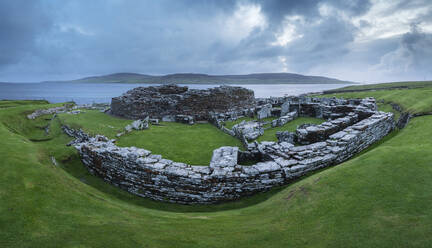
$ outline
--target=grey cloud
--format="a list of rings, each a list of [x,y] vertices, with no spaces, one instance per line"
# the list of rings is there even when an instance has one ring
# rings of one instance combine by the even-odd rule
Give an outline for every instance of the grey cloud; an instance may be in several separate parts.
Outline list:
[[[350,51],[348,46],[354,39],[355,27],[338,18],[332,18],[327,19],[318,25],[307,29],[301,39],[293,43],[287,50],[286,54],[288,59],[290,68],[300,72],[305,73],[312,67],[325,63],[331,63],[345,55]]]
[[[49,17],[43,11],[40,3],[36,1],[16,0],[12,1],[0,1],[0,67],[18,62],[20,58],[32,52],[35,48],[35,44],[39,36],[43,34],[50,27],[51,23]]]
[[[263,12],[267,15],[272,22],[275,22],[276,25],[280,24],[283,19],[286,15],[301,15],[309,19],[313,19],[320,18],[318,10],[321,4],[325,3],[344,11],[348,14],[354,16],[365,13],[371,6],[370,0],[353,0],[349,1],[343,0],[305,0],[301,1],[291,0],[268,0],[266,1],[255,1],[262,5]]]
[[[16,0],[12,1],[0,1],[0,74],[0,80],[26,80],[30,81],[60,79],[126,71],[155,74],[183,72],[212,73],[216,74],[231,73],[276,72],[284,69],[287,64],[289,72],[302,73],[317,72],[350,80],[351,65],[356,65],[358,71],[374,67],[385,72],[391,67],[395,67],[402,58],[409,60],[410,76],[425,69],[430,61],[419,54],[430,54],[430,35],[415,29],[402,37],[395,37],[363,43],[356,43],[355,39],[358,29],[352,23],[337,15],[321,16],[318,8],[326,3],[349,17],[361,16],[371,10],[372,2],[363,0],[306,0],[302,1],[282,0],[202,0],[168,0],[152,1],[130,0],[67,0],[63,1],[45,0]],[[258,4],[268,23],[266,28],[257,28],[241,39],[229,37],[226,20],[233,16],[241,5]],[[304,22],[297,23],[297,29],[303,36],[284,46],[273,45],[277,34],[283,30],[285,16],[298,15],[304,17]],[[428,6],[428,1],[400,1],[394,8],[416,8]],[[413,21],[418,23],[431,21],[429,15],[413,17]],[[367,20],[363,20],[359,28],[370,25]],[[280,56],[286,57],[286,65],[281,63]],[[234,31],[230,35],[238,35]]]
[[[410,77],[423,78],[432,76],[432,72],[430,71],[430,67],[432,64],[432,34],[423,33],[415,24],[413,24],[410,32],[403,35],[400,41],[399,46],[397,49],[386,54],[382,58],[379,67],[398,76],[409,75]]]

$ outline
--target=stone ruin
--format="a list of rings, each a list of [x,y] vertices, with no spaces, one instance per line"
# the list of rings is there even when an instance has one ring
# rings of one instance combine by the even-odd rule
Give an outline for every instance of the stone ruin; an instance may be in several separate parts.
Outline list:
[[[181,100],[172,101],[174,107],[167,112],[162,112],[160,116],[181,113],[206,118],[223,131],[234,136],[239,135],[245,146],[243,152],[237,147],[222,147],[215,150],[209,166],[190,165],[169,160],[148,150],[131,147],[117,147],[114,141],[102,136],[91,137],[80,130],[74,130],[66,126],[62,127],[65,132],[77,140],[72,144],[78,149],[83,163],[91,173],[100,177],[110,183],[136,195],[161,201],[185,204],[208,204],[231,200],[268,190],[273,187],[286,184],[311,171],[338,164],[350,158],[382,138],[395,128],[393,113],[378,112],[374,98],[348,100],[331,98],[289,97],[258,99],[257,106],[253,106],[253,113],[261,118],[272,116],[280,116],[273,122],[276,126],[294,119],[298,116],[308,116],[322,118],[329,120],[319,125],[301,125],[296,132],[281,135],[278,142],[249,142],[244,136],[244,132],[235,132],[222,126],[225,120],[232,119],[234,115],[250,114],[251,108],[233,111],[230,104],[230,111],[223,113],[206,113],[202,107],[196,115],[187,108],[180,108],[179,102],[186,98],[186,103],[195,97],[177,97]],[[114,111],[130,107],[126,115],[141,118],[140,113],[150,114],[157,110],[158,106],[152,107],[146,112],[141,104],[136,108],[129,104],[120,104],[122,107]],[[253,100],[245,95],[237,103],[243,102],[248,108]],[[157,95],[171,95],[172,91],[161,93],[161,87],[150,91]],[[257,161],[252,165],[248,166],[240,164],[252,160]],[[125,98],[133,102],[132,94],[127,94]],[[223,86],[215,91],[226,91]],[[154,104],[154,100],[148,100]]]
[[[161,85],[163,86],[138,87],[128,91],[121,96],[112,98],[111,107],[111,114],[131,119],[143,119],[147,117],[160,119],[163,121],[174,121],[192,124],[196,121],[207,121],[210,117],[210,113],[227,112],[252,108],[255,106],[254,91],[240,87],[224,86],[202,90],[194,89],[190,89],[186,86],[168,85]]]
[[[104,113],[108,111],[110,107],[106,104],[97,103],[89,104],[77,105],[74,103],[67,103],[62,106],[44,109],[40,109],[36,110],[30,114],[27,115],[27,119],[34,120],[39,117],[45,115],[58,114],[62,113],[73,114],[78,114],[83,112],[81,110],[87,109],[88,110],[97,110]]]

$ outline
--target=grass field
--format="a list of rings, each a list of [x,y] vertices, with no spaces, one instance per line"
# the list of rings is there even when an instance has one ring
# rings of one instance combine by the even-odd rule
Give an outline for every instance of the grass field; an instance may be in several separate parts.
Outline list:
[[[185,206],[155,202],[134,196],[116,188],[91,175],[85,170],[73,148],[64,146],[70,139],[59,130],[60,121],[53,122],[48,141],[30,142],[30,137],[41,135],[31,121],[25,119],[25,114],[35,109],[49,105],[28,103],[0,109],[0,169],[0,247],[239,247],[429,247],[432,242],[432,166],[432,116],[414,117],[405,129],[394,133],[366,152],[338,166],[317,172],[292,184],[234,202],[208,206]],[[419,112],[432,108],[428,100],[402,100],[404,109]],[[50,160],[51,155],[55,157],[60,165],[55,167]],[[383,98],[388,99],[393,95],[389,92]]]
[[[321,95],[326,97],[331,96],[346,98],[362,98],[370,96],[374,97],[378,100],[382,100],[388,103],[395,103],[399,105],[403,108],[403,111],[409,112],[413,114],[432,113],[432,87],[424,87],[426,88],[408,89],[384,90],[370,91],[358,92],[342,93],[338,93],[326,95]]]
[[[162,122],[161,125],[151,125],[149,129],[140,131],[134,131],[118,138],[116,136],[117,133],[124,131],[124,127],[132,121],[115,117],[92,110],[86,112],[78,115],[63,114],[59,115],[60,120],[64,123],[76,128],[81,128],[85,131],[92,134],[102,134],[110,138],[117,138],[117,145],[125,147],[133,146],[150,150],[154,154],[161,154],[165,158],[178,162],[182,162],[195,165],[208,165],[212,156],[213,150],[222,146],[235,146],[242,147],[241,141],[229,135],[222,132],[210,124],[201,124],[189,125],[178,123]]]
[[[400,87],[409,88],[415,88],[432,87],[432,81],[413,81],[411,82],[399,82],[385,83],[375,84],[359,85],[355,85],[344,87],[335,90],[343,91],[346,90],[369,90],[384,89],[388,89]]]

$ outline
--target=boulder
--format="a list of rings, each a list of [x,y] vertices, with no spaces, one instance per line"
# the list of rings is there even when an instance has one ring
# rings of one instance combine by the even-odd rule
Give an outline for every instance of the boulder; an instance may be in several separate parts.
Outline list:
[[[133,130],[141,130],[148,129],[149,127],[149,122],[147,117],[146,119],[142,120],[136,120],[134,121],[130,124],[125,127],[126,132],[131,132]]]
[[[242,121],[241,123],[234,125],[232,129],[237,137],[242,138],[244,137],[247,140],[254,140],[260,136],[264,134],[264,130],[262,126],[259,122],[254,121],[250,121],[246,122],[247,121]]]
[[[260,120],[268,117],[272,117],[271,116],[272,105],[271,104],[267,104],[262,106],[261,106],[259,110],[257,112],[257,116],[259,120],[260,118]]]
[[[275,133],[278,140],[278,142],[285,142],[293,144],[296,142],[297,138],[296,133],[287,131],[279,131]]]

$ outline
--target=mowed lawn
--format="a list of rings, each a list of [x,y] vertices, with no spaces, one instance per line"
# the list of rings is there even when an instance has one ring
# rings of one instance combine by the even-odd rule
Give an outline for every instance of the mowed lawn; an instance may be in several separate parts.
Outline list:
[[[167,122],[163,122],[159,125],[150,125],[150,129],[139,131],[134,131],[118,138],[115,135],[120,132],[124,131],[124,127],[133,121],[111,116],[97,111],[91,110],[81,114],[75,115],[64,114],[58,115],[62,122],[76,128],[80,128],[92,134],[102,134],[108,137],[117,139],[117,145],[125,147],[134,146],[152,151],[153,154],[161,154],[164,158],[179,162],[197,165],[208,165],[212,156],[213,150],[223,146],[233,146],[242,147],[241,141],[229,135],[222,132],[210,124],[198,124],[190,125],[178,123]]]
[[[129,194],[88,173],[73,148],[64,146],[71,139],[59,131],[59,122],[54,122],[50,139],[46,141],[32,142],[28,138],[36,128],[31,121],[25,119],[25,113],[48,105],[28,104],[0,109],[0,158],[0,247],[239,247],[429,247],[432,242],[432,173],[432,116],[414,117],[407,127],[390,135],[372,149],[340,165],[317,172],[289,185],[234,202],[205,206],[186,206],[156,202]],[[59,166],[52,165],[51,155],[57,159]],[[404,105],[405,109],[419,110],[411,105]]]

